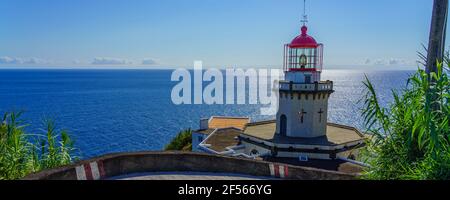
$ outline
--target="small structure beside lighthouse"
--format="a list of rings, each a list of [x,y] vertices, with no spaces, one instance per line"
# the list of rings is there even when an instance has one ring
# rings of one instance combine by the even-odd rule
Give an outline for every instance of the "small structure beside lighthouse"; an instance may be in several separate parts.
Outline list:
[[[213,153],[217,154],[262,159],[270,161],[294,163],[301,165],[323,168],[331,163],[338,163],[336,170],[342,161],[353,163],[352,159],[356,157],[359,149],[365,145],[365,136],[354,127],[332,123],[328,123],[328,102],[334,92],[333,81],[321,79],[323,67],[323,44],[317,42],[313,37],[308,34],[306,14],[299,34],[289,43],[284,46],[284,60],[283,65],[284,79],[279,82],[279,107],[275,120],[246,123],[247,118],[238,122],[243,123],[230,127],[214,127],[210,122],[209,126],[203,122],[202,128],[194,133],[193,142],[197,138],[204,138],[193,146],[194,151]],[[232,122],[236,121],[236,117],[222,117],[221,120]],[[217,116],[208,120],[213,122]]]

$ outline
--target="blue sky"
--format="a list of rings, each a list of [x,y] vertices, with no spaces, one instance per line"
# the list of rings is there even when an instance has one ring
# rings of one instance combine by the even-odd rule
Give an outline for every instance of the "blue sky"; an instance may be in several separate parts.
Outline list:
[[[205,66],[222,67],[281,67],[283,44],[291,41],[299,32],[303,4],[303,0],[63,0],[0,0],[0,67],[10,66],[55,67],[184,67],[191,66],[194,60],[202,60]],[[395,68],[416,67],[417,51],[422,50],[421,44],[427,43],[431,18],[432,0],[308,0],[307,5],[309,33],[320,42],[325,44],[325,68]]]

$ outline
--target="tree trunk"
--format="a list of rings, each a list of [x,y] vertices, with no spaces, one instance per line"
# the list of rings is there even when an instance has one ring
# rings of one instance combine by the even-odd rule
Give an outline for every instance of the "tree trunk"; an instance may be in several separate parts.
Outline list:
[[[437,72],[437,61],[443,62],[445,44],[446,26],[447,22],[448,4],[448,0],[434,0],[433,12],[432,17],[431,27],[429,41],[426,71],[429,75],[431,72]]]

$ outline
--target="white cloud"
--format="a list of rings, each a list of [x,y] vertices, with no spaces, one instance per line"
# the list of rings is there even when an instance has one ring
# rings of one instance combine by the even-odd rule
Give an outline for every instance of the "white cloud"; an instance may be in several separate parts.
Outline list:
[[[414,65],[415,62],[409,62],[403,59],[398,58],[382,59],[378,59],[372,60],[368,58],[367,58],[364,63],[366,65],[384,66],[390,66],[407,65]]]
[[[25,59],[24,62],[24,64],[33,64],[31,65],[38,64],[50,64],[51,62],[47,60],[39,58],[28,58],[30,59]]]
[[[391,58],[389,61],[389,65],[394,65],[405,64],[406,63],[403,59],[399,59]]]
[[[156,59],[148,58],[146,60],[145,58],[142,62],[142,65],[154,65],[158,64],[158,61]]]
[[[72,63],[73,64],[77,65],[82,63],[81,62],[80,60],[73,60]]]
[[[157,59],[149,58],[143,59],[140,61],[134,61],[126,59],[106,57],[97,57],[90,61],[83,61],[76,59],[69,61],[55,61],[34,57],[27,58],[19,57],[4,56],[0,56],[0,65],[22,65],[26,66],[27,65],[31,66],[48,65],[56,65],[54,64],[63,65],[67,64],[78,65],[90,65],[88,64],[97,65],[127,65],[138,64],[150,66],[159,64],[159,61]]]
[[[387,65],[387,61],[384,59],[376,59],[373,63],[373,65]]]
[[[9,57],[7,56],[2,56],[4,57],[0,57],[0,64],[21,64],[22,62],[22,61],[16,58]]]
[[[97,58],[96,57],[92,63],[94,65],[124,65],[131,64],[133,63],[125,59],[116,58],[98,57]]]
[[[4,57],[0,57],[0,64],[27,64],[31,65],[42,64],[49,64],[52,62],[50,61],[45,59],[37,58],[19,58],[15,57],[3,56]]]

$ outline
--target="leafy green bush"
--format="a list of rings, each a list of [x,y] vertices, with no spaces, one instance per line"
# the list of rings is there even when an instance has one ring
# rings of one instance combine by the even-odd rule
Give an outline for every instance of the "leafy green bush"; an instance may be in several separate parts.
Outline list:
[[[46,134],[44,135],[34,134],[36,135],[27,134],[24,129],[26,127],[20,119],[21,113],[16,113],[5,113],[3,119],[0,123],[0,180],[20,179],[30,173],[36,172],[45,169],[52,168],[71,163],[74,158],[70,155],[74,152],[73,143],[66,131],[57,132],[53,121],[49,120],[44,121]]]
[[[449,102],[450,96],[450,83],[448,75],[443,70],[442,64],[438,64],[438,73],[428,74],[419,69],[409,80],[401,95],[393,90],[394,101],[387,109],[380,106],[374,87],[367,77],[364,83],[368,91],[363,99],[364,103],[363,116],[369,133],[372,137],[362,155],[364,160],[371,166],[365,174],[363,178],[380,180],[393,179],[417,179],[421,180],[450,179],[450,130],[449,126],[450,110]]]
[[[183,151],[191,151],[192,149],[192,130],[190,129],[179,132],[177,135],[165,148],[166,151],[172,150]]]

